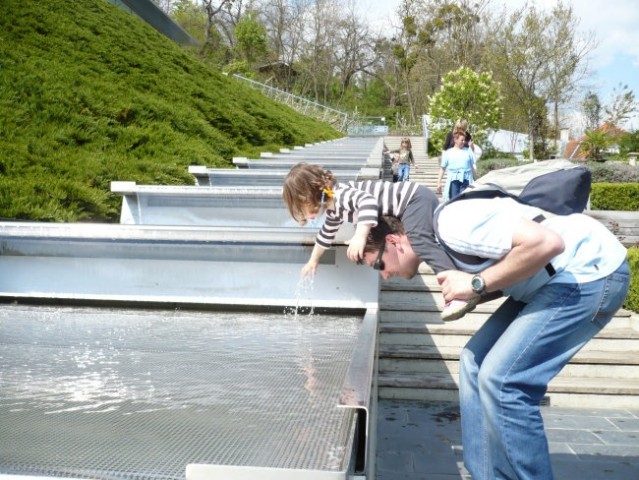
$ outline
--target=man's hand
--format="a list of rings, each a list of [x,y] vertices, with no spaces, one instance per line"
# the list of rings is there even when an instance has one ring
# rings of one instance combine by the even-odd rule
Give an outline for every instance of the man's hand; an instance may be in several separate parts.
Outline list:
[[[442,288],[442,293],[446,302],[456,299],[463,300],[468,300],[478,295],[472,290],[471,283],[473,275],[468,273],[456,270],[448,270],[438,273],[436,277],[438,282]]]

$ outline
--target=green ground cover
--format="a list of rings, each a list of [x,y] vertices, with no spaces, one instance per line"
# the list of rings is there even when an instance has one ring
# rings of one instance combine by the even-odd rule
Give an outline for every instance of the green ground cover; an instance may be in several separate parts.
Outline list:
[[[103,0],[49,0],[45,2],[27,2],[20,0],[3,0],[0,4],[0,217],[11,219],[72,222],[79,221],[118,222],[121,197],[110,193],[111,180],[135,181],[139,184],[184,185],[194,183],[187,166],[232,167],[233,156],[258,156],[260,152],[339,137],[340,133],[329,126],[299,114],[203,64],[194,54],[177,45],[134,16]]]

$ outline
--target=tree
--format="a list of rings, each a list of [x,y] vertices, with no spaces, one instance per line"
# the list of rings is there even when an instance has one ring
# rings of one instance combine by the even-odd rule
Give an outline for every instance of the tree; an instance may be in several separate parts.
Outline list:
[[[219,46],[219,32],[216,27],[218,23],[216,17],[225,9],[229,9],[235,0],[220,0],[219,3],[212,0],[201,0],[201,4],[206,16],[205,39],[201,49],[203,53],[207,50],[213,50]]]
[[[611,143],[611,139],[603,129],[596,129],[586,133],[586,138],[582,143],[580,147],[581,151],[585,154],[586,158],[592,159],[596,161],[602,161],[602,153],[608,148]]]
[[[428,33],[436,45],[440,48],[443,55],[441,59],[446,62],[447,70],[453,70],[462,66],[471,67],[479,67],[483,42],[482,19],[491,0],[429,0],[425,6],[425,10],[428,14],[428,19],[424,22],[423,31]]]
[[[393,49],[393,53],[398,62],[400,75],[400,88],[405,91],[395,98],[402,102],[402,96],[405,96],[409,107],[409,117],[411,123],[415,123],[415,108],[411,99],[411,84],[410,80],[411,72],[417,63],[420,47],[418,41],[418,29],[415,16],[409,15],[403,17],[402,22],[403,27]]]
[[[190,0],[180,0],[175,3],[171,14],[172,18],[194,38],[197,40],[200,45],[204,44],[205,40],[206,27],[207,21],[205,13],[202,8],[194,3]]]
[[[639,102],[636,101],[634,92],[628,90],[628,84],[620,84],[613,91],[613,100],[611,104],[605,108],[606,121],[614,125],[619,125],[624,121],[630,118],[635,112],[639,111]]]
[[[601,124],[601,114],[602,106],[598,96],[590,90],[586,95],[581,105],[584,115],[586,123],[586,130],[589,131],[594,130]]]
[[[265,27],[257,21],[255,12],[249,12],[240,19],[235,29],[236,45],[237,56],[248,63],[249,68],[259,59],[264,57],[268,51],[266,31]]]
[[[362,21],[360,17],[353,9],[349,9],[344,18],[339,22],[338,37],[336,45],[338,50],[335,53],[335,65],[340,81],[340,99],[352,83],[355,77],[377,63],[379,58],[379,55],[376,49],[377,41],[369,31],[369,27]]]
[[[504,12],[493,24],[493,32],[490,36],[488,44],[489,61],[496,76],[514,101],[520,104],[527,118],[529,139],[529,159],[534,160],[534,149],[538,136],[548,132],[538,131],[538,127],[544,124],[538,116],[546,111],[538,105],[561,100],[561,86],[572,80],[574,74],[583,58],[576,54],[573,48],[566,49],[566,42],[570,37],[572,11],[563,7],[561,3],[550,13],[539,12],[534,6],[525,6],[508,15]],[[565,64],[570,66],[565,69],[556,68]]]
[[[578,85],[578,81],[587,74],[587,64],[585,60],[595,46],[594,38],[592,32],[577,39],[578,19],[575,18],[571,6],[564,6],[560,0],[552,11],[553,21],[549,23],[548,37],[553,39],[554,43],[553,49],[556,54],[551,56],[548,66],[548,76],[547,99],[553,106],[553,136],[556,144],[560,129],[559,122],[559,105],[566,103],[573,97]]]
[[[489,72],[477,73],[469,68],[463,67],[454,72],[450,72],[446,75],[439,91],[430,98],[430,115],[432,120],[442,120],[435,128],[432,133],[432,143],[438,149],[442,148],[445,136],[457,118],[466,118],[472,126],[473,137],[480,141],[486,137],[488,129],[497,127],[502,116],[501,97],[498,84],[493,81],[492,76]]]

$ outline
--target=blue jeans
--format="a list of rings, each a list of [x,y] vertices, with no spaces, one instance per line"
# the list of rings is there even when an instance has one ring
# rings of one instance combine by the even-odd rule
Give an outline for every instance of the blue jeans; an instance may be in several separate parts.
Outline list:
[[[470,340],[461,353],[460,376],[460,402],[464,463],[474,480],[523,479],[549,480],[553,478],[550,457],[539,406],[549,383],[578,351],[607,324],[622,305],[628,291],[629,279],[629,266],[625,261],[614,273],[600,280],[581,284],[550,284],[542,287],[528,304],[508,298]]]
[[[450,185],[449,198],[451,199],[457,196],[461,193],[469,186],[469,181],[467,180],[462,181],[464,182],[457,180],[453,180]]]
[[[409,181],[410,165],[409,163],[401,163],[400,165],[399,163],[398,174],[398,181]]]

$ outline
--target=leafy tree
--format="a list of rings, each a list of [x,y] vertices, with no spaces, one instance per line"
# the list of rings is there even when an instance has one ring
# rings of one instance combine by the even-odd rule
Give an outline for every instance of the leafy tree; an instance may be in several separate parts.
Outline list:
[[[598,96],[590,90],[586,95],[581,105],[585,117],[586,125],[586,130],[594,130],[601,124],[601,114],[602,106]]]
[[[630,118],[633,114],[639,110],[639,104],[635,97],[634,92],[628,90],[628,84],[620,84],[613,90],[613,100],[611,104],[605,108],[606,121],[614,125],[619,125],[624,121]]]
[[[621,137],[619,144],[620,149],[620,153],[625,156],[630,152],[639,152],[639,130],[635,130],[634,132],[627,133]]]
[[[603,161],[602,154],[611,144],[611,138],[607,133],[607,132],[601,129],[596,129],[586,133],[586,140],[581,145],[580,149],[586,156],[586,158],[598,161]]]
[[[174,20],[202,45],[205,40],[205,33],[207,20],[204,12],[202,8],[194,3],[190,0],[179,0],[173,7],[171,15]]]
[[[268,51],[266,29],[257,19],[255,13],[249,12],[240,19],[235,29],[236,44],[235,49],[239,58],[246,61],[249,66],[253,65],[258,59],[262,59]]]
[[[226,9],[228,11],[236,0],[220,0],[219,2],[215,2],[212,0],[201,0],[201,5],[206,15],[205,38],[202,48],[202,53],[204,53],[208,50],[214,50],[220,46],[219,40],[221,36],[218,28],[219,22],[217,16]]]
[[[481,59],[481,51],[483,43],[482,19],[491,0],[429,0],[425,6],[425,11],[429,13],[429,19],[425,21],[422,30],[431,37],[431,42],[439,47],[443,55],[441,59],[445,61],[447,70],[453,70],[462,66],[471,67],[479,67]]]
[[[492,80],[492,75],[488,72],[477,73],[469,68],[464,67],[449,73],[445,76],[440,90],[430,98],[430,115],[432,120],[442,120],[437,125],[432,133],[432,143],[436,148],[441,149],[446,134],[450,129],[455,120],[462,117],[467,119],[472,126],[473,137],[480,141],[486,137],[488,129],[497,127],[502,116],[501,97],[498,84]]]
[[[539,108],[539,102],[560,102],[561,86],[571,82],[583,57],[576,55],[574,49],[567,48],[571,35],[560,33],[570,29],[571,10],[565,9],[560,2],[551,12],[546,13],[538,10],[533,6],[525,6],[508,15],[505,12],[493,22],[493,32],[488,38],[487,51],[492,69],[504,89],[510,96],[509,100],[520,104],[527,119],[529,139],[529,160],[534,161],[534,148],[540,133],[538,127],[541,123],[538,117],[545,109]],[[564,64],[571,67],[567,69],[556,68]]]
[[[555,139],[555,147],[559,132],[559,106],[571,100],[578,87],[578,81],[587,74],[587,64],[585,60],[594,47],[595,43],[592,32],[577,39],[578,20],[574,15],[572,6],[565,6],[560,0],[552,11],[553,19],[549,25],[548,37],[552,39],[554,44],[552,48],[556,54],[551,55],[547,70],[548,76],[547,99],[553,106],[553,127],[550,137]]]
[[[398,62],[400,75],[400,86],[405,91],[398,95],[397,99],[401,102],[400,95],[406,96],[409,109],[410,122],[415,123],[416,118],[414,105],[411,99],[411,84],[410,80],[411,72],[417,63],[420,48],[419,44],[418,27],[415,16],[408,15],[402,18],[403,28],[397,42],[394,46],[393,53]]]

